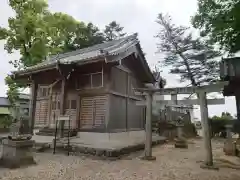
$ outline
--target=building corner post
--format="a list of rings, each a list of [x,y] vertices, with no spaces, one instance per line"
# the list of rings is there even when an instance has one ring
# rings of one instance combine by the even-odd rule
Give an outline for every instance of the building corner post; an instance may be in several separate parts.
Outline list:
[[[31,135],[32,134],[34,133],[35,117],[36,105],[37,95],[37,91],[38,87],[36,81],[32,81],[31,86],[31,96],[29,110],[30,120],[29,124],[30,124]]]

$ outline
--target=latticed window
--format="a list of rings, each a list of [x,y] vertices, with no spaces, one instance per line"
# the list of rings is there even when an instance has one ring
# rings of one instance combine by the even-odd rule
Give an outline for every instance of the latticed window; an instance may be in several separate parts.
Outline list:
[[[38,95],[38,97],[47,97],[49,94],[49,90],[48,86],[39,86]]]
[[[77,107],[77,101],[75,100],[67,100],[66,105],[66,109],[76,109]]]
[[[103,87],[103,72],[96,72],[98,73],[94,73],[82,75],[78,78],[77,83],[77,89],[87,89]]]

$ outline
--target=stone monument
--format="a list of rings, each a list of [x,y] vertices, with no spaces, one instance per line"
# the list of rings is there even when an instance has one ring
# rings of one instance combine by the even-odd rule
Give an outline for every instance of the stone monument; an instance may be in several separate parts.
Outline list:
[[[23,119],[20,119],[20,120],[13,123],[11,127],[10,134],[6,140],[5,138],[2,142],[2,156],[0,160],[0,165],[4,167],[11,168],[18,168],[24,165],[36,164],[33,158],[32,149],[34,142],[31,138],[32,137],[30,133],[29,122]]]
[[[229,124],[225,126],[227,135],[227,139],[225,143],[224,144],[224,150],[223,148],[225,155],[233,156],[237,156],[237,151],[236,142],[234,142],[233,138],[232,140],[231,130],[233,126],[230,124]]]
[[[175,140],[175,148],[188,148],[188,145],[186,140],[183,136],[183,132],[181,131],[183,131],[184,121],[182,117],[180,115],[175,122],[175,124],[177,127],[177,138]]]

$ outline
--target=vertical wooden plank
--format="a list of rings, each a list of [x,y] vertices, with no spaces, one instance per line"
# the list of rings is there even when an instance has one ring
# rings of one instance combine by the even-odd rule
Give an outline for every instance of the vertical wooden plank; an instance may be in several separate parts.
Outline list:
[[[64,77],[62,77],[61,89],[60,98],[60,115],[64,115],[65,111],[65,107],[66,91],[66,78]],[[64,135],[64,121],[60,121],[60,136],[63,137]]]
[[[33,134],[35,119],[36,106],[37,92],[38,86],[36,82],[37,81],[33,81],[31,85],[31,93],[30,108],[29,106],[30,112],[30,121],[31,133]]]
[[[51,119],[52,104],[52,87],[50,87],[49,95],[48,106],[48,127],[50,127]]]
[[[66,92],[66,78],[63,77],[61,85],[60,101],[60,114],[63,115],[64,115],[65,107],[65,101],[66,97],[65,99],[66,94],[65,90]]]
[[[207,101],[206,96],[206,92],[200,92],[198,95],[200,104],[201,118],[202,123],[203,125],[204,137],[204,141],[206,153],[205,165],[209,166],[213,166],[212,148],[211,143],[210,131],[209,127],[208,112]]]
[[[110,95],[108,95],[110,94],[106,95],[106,112],[105,125],[107,131],[108,129],[108,124],[110,120],[110,105],[111,107],[110,100]]]
[[[112,67],[109,65],[105,65],[103,71],[103,85],[107,91],[110,91],[112,88],[111,75]]]
[[[112,79],[111,74],[112,66],[105,64],[104,63],[103,74],[104,79],[103,81],[104,85],[107,91],[107,92],[111,91],[112,86],[111,77]],[[110,116],[111,118],[110,114],[111,108],[111,97],[109,93],[107,96],[106,110],[106,114],[105,123],[106,131],[108,132],[109,127],[108,126],[110,125],[108,125],[110,121]]]
[[[126,96],[127,94],[126,99],[126,130],[127,132],[129,127],[128,126],[128,111],[129,97],[129,86],[130,80],[129,82],[130,77],[129,79],[129,73],[126,72],[127,76],[126,77],[126,84],[125,82],[126,86]]]
[[[76,114],[77,127],[76,127],[79,131],[80,129],[80,116],[81,110],[80,112],[81,103],[81,99],[79,95],[77,98],[77,116]]]

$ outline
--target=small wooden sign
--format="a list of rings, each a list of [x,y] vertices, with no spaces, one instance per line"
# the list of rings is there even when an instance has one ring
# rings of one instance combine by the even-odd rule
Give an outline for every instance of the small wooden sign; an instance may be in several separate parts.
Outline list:
[[[70,116],[59,116],[58,119],[58,121],[69,121],[70,120]]]

